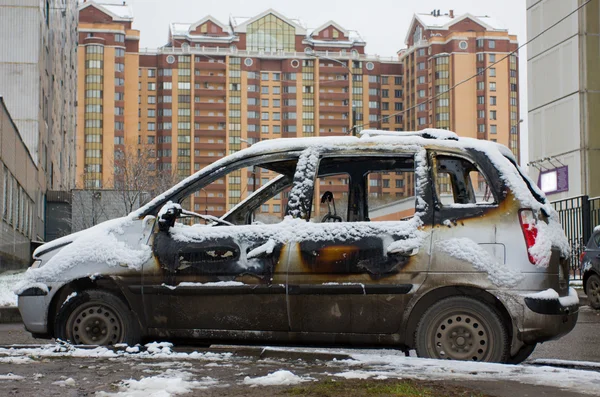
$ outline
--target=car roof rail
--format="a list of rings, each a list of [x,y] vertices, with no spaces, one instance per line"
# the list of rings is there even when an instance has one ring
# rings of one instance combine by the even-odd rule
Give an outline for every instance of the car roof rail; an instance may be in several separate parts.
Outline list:
[[[447,130],[427,128],[419,131],[392,131],[370,130],[364,130],[359,133],[361,137],[387,136],[402,137],[421,137],[426,139],[449,140],[454,140],[458,141],[459,137],[456,133]]]

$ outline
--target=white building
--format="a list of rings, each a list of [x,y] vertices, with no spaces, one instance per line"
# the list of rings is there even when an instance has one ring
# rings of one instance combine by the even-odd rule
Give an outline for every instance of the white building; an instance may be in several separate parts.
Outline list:
[[[551,201],[581,195],[600,196],[600,111],[600,47],[599,43],[600,9],[600,0],[591,0],[586,6],[528,45],[529,174],[546,193]],[[587,0],[526,0],[528,41],[582,5]]]
[[[44,176],[41,190],[68,190],[74,187],[75,175],[75,157],[77,57],[77,27],[78,17],[76,0],[0,0],[0,93],[36,165]]]

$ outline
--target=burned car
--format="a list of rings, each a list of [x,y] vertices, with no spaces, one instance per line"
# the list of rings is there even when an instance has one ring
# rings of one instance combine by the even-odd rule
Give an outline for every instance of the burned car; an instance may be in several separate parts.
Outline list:
[[[261,142],[221,159],[191,176],[129,215],[39,246],[22,285],[18,286],[19,307],[26,329],[38,337],[55,337],[77,344],[134,344],[142,340],[193,340],[204,343],[221,342],[385,346],[415,350],[420,357],[517,363],[528,357],[538,343],[558,338],[574,328],[578,314],[578,295],[568,286],[568,244],[555,212],[537,187],[521,172],[510,150],[496,143],[460,137],[448,131],[427,129],[419,132],[364,131],[360,136],[280,139]],[[220,193],[230,199],[231,207],[220,218],[208,213]],[[270,176],[250,192],[260,175]]]

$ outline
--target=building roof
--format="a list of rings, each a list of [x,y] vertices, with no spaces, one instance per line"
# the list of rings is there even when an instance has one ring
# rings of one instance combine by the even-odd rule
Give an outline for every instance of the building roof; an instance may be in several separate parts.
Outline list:
[[[90,6],[93,6],[103,12],[112,17],[116,21],[133,21],[133,11],[131,6],[127,4],[123,1],[116,2],[116,1],[105,0],[101,2],[90,0],[89,1],[85,1],[79,5],[79,11],[80,11]]]
[[[271,8],[255,16],[250,18],[244,17],[230,17],[230,23],[232,27],[234,32],[245,33],[248,25],[253,22],[260,19],[265,16],[272,14],[282,20],[295,27],[295,35],[306,35],[307,31],[305,26],[300,20],[296,19],[292,19],[287,17],[282,14]]]
[[[405,38],[405,43],[407,43],[412,32],[415,21],[418,21],[426,30],[448,30],[453,25],[467,18],[472,20],[491,31],[505,31],[509,30],[499,21],[489,16],[478,16],[468,13],[453,16],[452,18],[449,14],[434,15],[430,13],[426,14],[421,13],[419,14],[414,14]]]

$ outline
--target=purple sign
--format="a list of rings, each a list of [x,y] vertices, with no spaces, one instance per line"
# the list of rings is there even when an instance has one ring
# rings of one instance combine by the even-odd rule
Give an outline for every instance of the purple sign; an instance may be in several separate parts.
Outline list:
[[[543,192],[547,194],[550,194],[568,191],[569,187],[568,178],[568,166],[563,166],[558,168],[542,171],[540,173],[538,179],[538,185]]]

